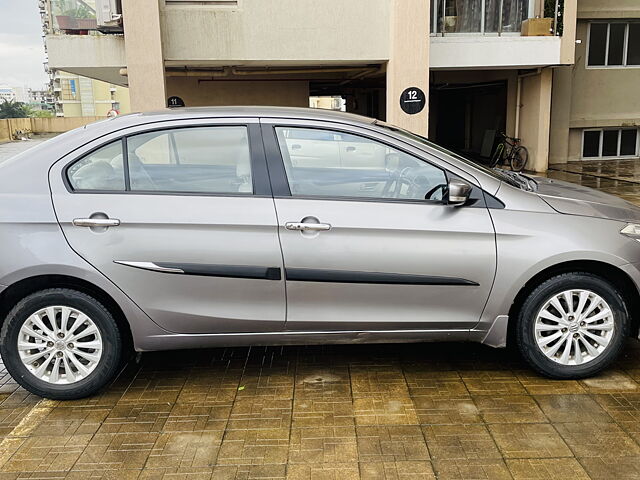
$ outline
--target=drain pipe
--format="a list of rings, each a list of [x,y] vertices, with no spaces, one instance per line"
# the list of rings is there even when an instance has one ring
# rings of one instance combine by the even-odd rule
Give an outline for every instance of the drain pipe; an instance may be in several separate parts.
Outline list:
[[[514,137],[519,138],[520,117],[521,101],[521,91],[522,79],[518,74],[517,79],[517,91],[515,119]]]

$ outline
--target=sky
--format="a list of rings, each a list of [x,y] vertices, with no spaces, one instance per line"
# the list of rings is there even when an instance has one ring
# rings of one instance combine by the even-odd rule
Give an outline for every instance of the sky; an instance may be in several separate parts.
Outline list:
[[[26,87],[42,89],[48,81],[48,77],[44,70],[43,64],[45,56],[40,17],[37,0],[0,0],[0,84],[5,84],[11,86]]]

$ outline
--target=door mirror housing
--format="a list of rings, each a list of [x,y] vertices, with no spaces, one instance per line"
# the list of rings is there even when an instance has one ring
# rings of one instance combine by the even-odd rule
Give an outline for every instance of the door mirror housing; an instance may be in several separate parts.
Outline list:
[[[454,178],[449,180],[448,184],[447,205],[457,206],[464,205],[469,199],[472,189],[471,185],[459,179]]]

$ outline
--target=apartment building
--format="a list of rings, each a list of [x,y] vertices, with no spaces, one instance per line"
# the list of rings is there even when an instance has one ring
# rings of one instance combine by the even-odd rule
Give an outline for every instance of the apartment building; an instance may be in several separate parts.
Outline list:
[[[554,69],[551,133],[551,146],[550,163],[563,163],[567,161],[624,158],[638,158],[640,151],[640,95],[638,91],[640,84],[640,2],[636,0],[578,0],[575,65]]]
[[[16,92],[14,88],[7,85],[0,85],[0,101],[4,102],[5,101],[9,102],[10,101],[16,101],[17,95],[16,97]]]
[[[55,70],[52,75],[52,81],[56,116],[65,117],[97,116],[106,118],[109,111],[114,110],[120,113],[130,113],[129,93],[126,87],[116,85],[86,77],[77,75],[59,70]]]
[[[43,0],[49,67],[129,88],[132,111],[164,108],[169,103],[188,106],[242,104],[309,106],[311,97],[341,97],[347,111],[376,117],[432,138],[437,142],[473,156],[485,157],[496,131],[520,136],[530,152],[530,169],[545,170],[549,160],[553,69],[574,63],[577,3],[584,0],[353,0],[273,0],[122,0],[91,0]]]

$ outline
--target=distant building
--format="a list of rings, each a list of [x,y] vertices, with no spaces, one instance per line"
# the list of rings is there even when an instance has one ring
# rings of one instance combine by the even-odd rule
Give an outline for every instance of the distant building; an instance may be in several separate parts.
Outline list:
[[[112,109],[120,113],[130,113],[129,95],[126,87],[119,86],[93,79],[72,74],[58,70],[53,73],[53,90],[56,116],[72,117],[87,116],[93,116],[106,117]]]
[[[47,89],[38,90],[32,89],[28,89],[27,94],[27,102],[33,110],[52,111],[52,113],[55,109],[55,103],[53,93],[51,90]]]
[[[0,101],[15,101],[16,99],[16,93],[14,89],[13,88],[6,85],[0,85]]]

